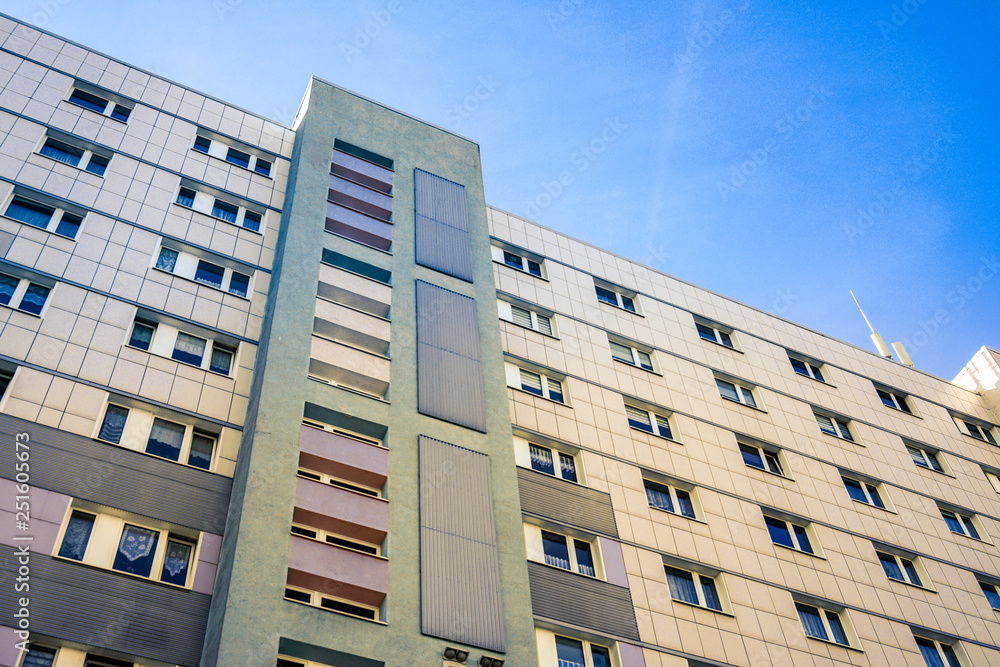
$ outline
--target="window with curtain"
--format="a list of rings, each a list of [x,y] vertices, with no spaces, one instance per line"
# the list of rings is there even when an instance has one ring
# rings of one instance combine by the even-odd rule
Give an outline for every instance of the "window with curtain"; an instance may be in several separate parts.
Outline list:
[[[75,167],[78,166],[84,154],[83,150],[69,145],[65,143],[49,137],[46,140],[39,152],[43,155]]]
[[[551,475],[555,475],[555,469],[551,450],[529,443],[529,447],[532,469]]]
[[[179,361],[200,367],[204,357],[207,341],[203,339],[182,332],[178,332],[175,342],[172,358]]]
[[[184,587],[186,583],[190,560],[193,548],[191,544],[170,539],[168,542],[163,564],[160,580],[164,582]]]
[[[20,196],[15,195],[5,213],[6,216],[42,229],[46,229],[50,222],[55,211],[55,208],[32,201]]]
[[[210,470],[215,444],[215,438],[195,432],[193,436],[190,450],[188,458],[188,465],[206,470]]]
[[[698,598],[692,573],[681,570],[670,566],[665,567],[668,584],[671,594],[674,599],[696,605],[700,604]]]
[[[112,567],[117,570],[145,577],[150,576],[159,535],[157,531],[128,524],[125,524]]]
[[[567,539],[563,536],[546,531],[542,531],[543,550],[545,563],[562,569],[571,570]]]
[[[114,405],[109,405],[106,411],[98,436],[99,439],[117,444],[120,442],[126,423],[129,410],[126,408]]]
[[[158,418],[154,418],[145,452],[175,461],[179,460],[186,431],[186,426]]]
[[[217,345],[213,344],[209,369],[214,372],[229,376],[233,358],[233,352]]]
[[[83,560],[95,522],[95,515],[74,510],[68,523],[58,555],[62,557],[79,561]]]
[[[175,269],[177,259],[179,253],[175,250],[165,247],[161,247],[160,253],[157,259],[156,268],[162,270],[173,273]]]

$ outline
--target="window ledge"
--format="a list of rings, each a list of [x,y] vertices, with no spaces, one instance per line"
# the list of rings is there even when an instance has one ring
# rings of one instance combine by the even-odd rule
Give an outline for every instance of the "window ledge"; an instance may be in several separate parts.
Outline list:
[[[963,533],[957,533],[948,529],[954,535],[962,536],[967,539],[991,546],[995,546],[993,542],[985,539],[972,537]]]
[[[84,168],[77,165],[73,165],[36,151],[33,154],[59,164],[65,165],[65,166],[80,172],[89,174],[95,177],[104,180],[104,174],[99,175]]]
[[[234,223],[219,217],[180,203],[176,201],[171,202],[175,205],[185,209],[224,223],[231,226],[257,235],[263,237],[264,233],[260,231],[256,231],[247,227]],[[266,230],[266,225],[264,227]]]
[[[858,446],[866,447],[864,444],[857,440],[849,440],[838,435],[831,434],[821,430],[821,434],[826,435],[824,436],[832,437],[841,441],[849,443]]]
[[[719,397],[725,400],[745,407],[762,413],[767,414],[767,410],[759,407],[752,406],[737,400],[723,396]]]
[[[709,525],[707,521],[696,516],[692,517],[676,512],[672,512],[649,504],[650,509],[655,510],[658,512],[673,516],[679,517],[689,521],[694,521],[705,525]],[[683,602],[678,600],[674,601]]]
[[[904,580],[896,579],[890,577],[886,577],[888,581],[897,583],[920,590],[937,594],[938,592],[934,589],[926,586],[914,584]]]
[[[990,442],[987,440],[971,435],[971,434],[960,431],[961,434],[966,437],[976,441],[983,444],[995,447],[1000,447],[1000,446]]]
[[[534,469],[534,468],[518,465],[517,467],[525,470],[529,470],[540,475],[544,475],[548,478],[556,479],[557,480],[584,488],[591,488],[586,485],[579,482],[574,482],[558,476]]]
[[[814,552],[812,553],[800,550],[793,547],[789,547],[782,544],[776,543],[772,541],[772,545],[795,553],[814,558],[817,558],[825,561],[827,558],[823,555]]]
[[[530,562],[555,570],[557,570],[576,576],[585,578],[591,580],[600,581],[606,583],[611,583],[596,576],[587,575],[576,571],[548,564],[543,561],[531,560],[529,559]]]
[[[608,306],[627,313],[644,318],[646,317],[637,311],[632,311],[620,306],[608,303],[604,301],[598,300],[599,304]]]
[[[735,618],[735,614],[731,612],[723,610],[719,610],[682,600],[671,598],[672,602],[680,604],[697,609],[699,609],[728,617]]]
[[[377,619],[371,619],[356,615],[303,602],[285,597],[282,597],[285,601],[305,607],[324,612],[334,614],[361,621],[383,626],[388,626],[387,622]]]
[[[659,377],[663,377],[663,374],[653,369],[648,369],[644,367],[631,362],[625,361],[612,356],[613,361],[623,364],[654,375]]]
[[[754,470],[782,479],[793,482],[795,481],[793,478],[787,475],[773,472],[764,468],[760,468],[749,464],[745,464],[745,467]]]
[[[212,155],[206,152],[198,150],[192,146],[189,150],[194,152],[219,161],[231,166],[236,167],[242,170],[269,180],[274,180],[272,176],[263,174],[247,167],[242,166],[220,157]],[[276,160],[271,160],[272,165],[276,165]]]
[[[536,394],[522,389],[517,387],[513,387],[508,384],[508,388],[526,395],[531,396],[537,399],[543,400],[547,402],[569,408],[573,407],[567,403],[556,401],[547,397]]]
[[[200,281],[168,271],[159,268],[154,265],[151,269],[173,277],[179,279],[212,289],[226,295],[228,295],[246,302],[250,303],[250,298],[226,291],[219,287]]]
[[[894,407],[886,405],[883,402],[882,406],[887,409],[891,410],[898,413],[905,414],[918,419],[922,419],[922,417],[914,412],[910,411],[910,412]]]
[[[560,340],[558,337],[550,334],[546,334],[536,329],[522,325],[512,321],[502,318],[498,318],[503,322],[534,332],[557,341]]]
[[[222,476],[210,468],[211,469],[207,469],[181,462],[180,460],[174,460],[149,453],[144,450],[133,449],[111,441],[105,440],[96,436],[91,439],[96,441],[130,451],[162,461],[184,467],[189,469],[198,470],[210,474]],[[213,451],[213,465],[217,462],[215,451]],[[216,436],[217,441],[218,443],[218,436]]]
[[[74,242],[76,241],[76,237],[69,237],[58,233],[54,230],[51,230],[47,227],[43,228],[5,215],[0,215],[1,218],[11,221],[19,225],[22,225],[43,232],[52,236]],[[86,220],[86,216],[84,216],[84,221]],[[84,224],[81,223],[81,229]]]
[[[918,470],[925,470],[931,472],[935,474],[939,474],[953,479],[957,479],[957,476],[950,472],[936,470],[931,467],[914,464]]]
[[[722,343],[701,337],[699,336],[700,340],[731,351],[741,354],[745,353],[741,350],[734,347],[728,346]]]
[[[42,315],[23,310],[19,308],[12,306],[8,304],[0,304],[0,307],[6,308],[15,312],[20,313],[24,315],[38,319],[42,319]],[[43,310],[44,312],[44,305]]]
[[[641,432],[647,435],[651,436],[679,445],[684,445],[681,441],[671,438],[664,436],[629,425],[629,429]]]
[[[69,99],[66,99],[61,101],[63,101],[77,108],[88,111],[105,119],[114,121],[123,125],[127,125],[128,121],[122,121],[104,113],[99,113],[85,106],[77,104]],[[115,100],[109,100],[109,103],[116,104]],[[134,111],[134,107],[130,111]]]
[[[865,502],[852,498],[851,499],[852,501],[861,505],[889,513],[898,515],[898,511],[894,509],[890,509],[887,507],[879,507],[876,505]]]
[[[849,644],[842,644],[835,642],[831,640],[827,640],[809,635],[805,635],[807,639],[817,641],[833,646],[835,646],[850,650],[855,651],[859,653],[864,653],[863,649],[853,646]]]
[[[811,380],[811,381],[825,385],[836,390],[837,386],[831,383],[824,380],[819,380],[810,376],[799,373],[793,370],[793,374],[798,377]]]
[[[518,268],[497,260],[493,259],[493,264],[510,269],[516,272],[547,283],[552,282],[547,277],[541,276],[537,276],[523,269],[518,269]]]

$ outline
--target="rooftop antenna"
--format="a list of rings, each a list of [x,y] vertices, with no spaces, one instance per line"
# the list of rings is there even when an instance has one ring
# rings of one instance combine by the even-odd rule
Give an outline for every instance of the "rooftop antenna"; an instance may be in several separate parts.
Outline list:
[[[874,329],[857,300],[857,299],[852,290],[849,291],[871,332],[871,339],[877,350],[884,358],[893,359],[892,355],[888,347],[884,342],[880,335]]]

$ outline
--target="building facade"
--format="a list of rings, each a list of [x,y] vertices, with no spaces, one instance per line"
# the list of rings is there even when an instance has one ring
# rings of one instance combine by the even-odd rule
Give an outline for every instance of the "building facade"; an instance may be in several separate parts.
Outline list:
[[[3,427],[0,659],[1,667],[388,666],[693,667],[767,665],[1000,665],[1000,409],[996,400],[997,353],[985,347],[951,383],[721,296],[487,205],[477,143],[313,78],[291,129],[0,15],[0,423]]]

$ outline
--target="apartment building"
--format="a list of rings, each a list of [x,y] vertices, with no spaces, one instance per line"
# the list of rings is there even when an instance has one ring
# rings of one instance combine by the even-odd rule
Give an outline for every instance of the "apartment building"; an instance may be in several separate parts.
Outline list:
[[[688,667],[770,665],[1000,665],[1000,405],[996,401],[997,353],[985,347],[951,383],[671,277],[485,204],[478,144],[316,78],[310,81],[292,129],[5,17],[0,19],[0,402],[3,531],[0,660],[1,667],[388,666]]]

